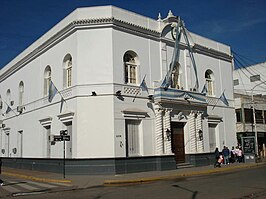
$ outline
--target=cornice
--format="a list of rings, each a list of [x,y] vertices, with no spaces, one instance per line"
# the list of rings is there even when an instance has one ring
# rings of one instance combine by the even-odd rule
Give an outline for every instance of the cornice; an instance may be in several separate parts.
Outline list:
[[[211,56],[228,62],[232,62],[233,56],[230,55],[226,53],[224,53],[220,51],[210,48],[195,43],[193,47],[193,50],[197,53],[199,53]]]
[[[84,19],[76,20],[71,22],[66,26],[64,28],[57,32],[52,36],[21,59],[19,60],[2,74],[0,76],[0,82],[1,82],[14,73],[30,62],[37,57],[43,52],[47,50],[49,47],[53,46],[74,32],[79,29],[88,28],[95,25],[108,25],[108,24],[117,26],[125,29],[126,30],[130,30],[136,32],[141,33],[145,35],[158,36],[160,33],[157,31],[131,23],[110,17],[111,18],[102,18],[88,19]]]
[[[5,71],[0,75],[0,82],[4,81],[4,80],[17,71],[33,60],[41,54],[67,37],[73,33],[77,30],[81,29],[96,28],[103,28],[110,27],[142,36],[148,38],[160,41],[160,40],[165,41],[160,38],[160,31],[152,29],[131,23],[112,17],[108,18],[103,18],[85,19],[75,20],[71,22],[63,28],[54,34],[48,39],[44,41],[32,51],[28,53]],[[207,54],[211,56],[215,55],[217,57],[227,61],[231,61],[232,57],[225,53],[213,50],[197,44],[193,48],[195,52]],[[182,47],[186,47],[182,44],[181,45]],[[172,41],[173,45],[175,43]],[[169,42],[171,43],[171,41],[166,41]]]

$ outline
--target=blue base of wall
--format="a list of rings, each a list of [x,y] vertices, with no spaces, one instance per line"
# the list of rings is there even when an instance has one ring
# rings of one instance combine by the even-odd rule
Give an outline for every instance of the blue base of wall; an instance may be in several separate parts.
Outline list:
[[[175,155],[170,155],[168,156],[157,156],[141,157],[119,158],[92,159],[65,159],[65,175],[95,175],[122,174],[139,172],[152,171],[174,170],[176,168]],[[63,159],[54,159],[32,158],[2,158],[3,166],[8,167],[22,169],[34,170],[50,172],[59,173],[63,173],[64,167],[64,163]],[[192,154],[186,155],[186,162],[192,165],[197,166],[201,166],[210,165],[215,162],[213,153],[206,153],[202,154]]]
[[[193,165],[197,167],[200,166],[204,166],[211,165],[215,163],[215,158],[214,153],[202,153],[200,154],[192,154],[186,155],[186,159],[188,163],[189,162],[192,166]]]
[[[151,171],[171,170],[176,169],[176,165],[175,161],[174,156],[161,156],[157,157],[151,156],[153,157],[141,157],[125,158],[91,159],[65,159],[65,171],[66,175],[84,175],[88,174],[91,175],[95,175],[102,174],[100,175],[115,174],[121,174],[138,172]],[[31,158],[2,158],[3,166],[8,167],[22,169],[34,170],[50,172],[59,173],[63,173],[64,167],[64,161],[61,159],[53,159]]]

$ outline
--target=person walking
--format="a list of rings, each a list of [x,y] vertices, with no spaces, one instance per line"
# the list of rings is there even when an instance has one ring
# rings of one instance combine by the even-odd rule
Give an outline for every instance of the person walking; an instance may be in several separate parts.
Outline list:
[[[219,149],[216,147],[214,154],[215,156],[215,160],[216,160],[214,164],[214,168],[217,167],[221,167],[219,162],[220,154]]]
[[[224,146],[223,151],[222,149],[222,153],[224,157],[224,164],[229,164],[229,158],[230,152],[228,148],[229,147]]]
[[[230,153],[231,156],[229,160],[230,160],[230,163],[234,163],[236,160],[236,155],[235,150],[233,145]]]
[[[0,157],[0,173],[1,175],[2,167],[2,157]],[[3,186],[4,182],[1,178],[0,181],[0,185]]]
[[[243,162],[242,161],[242,154],[243,156],[242,149],[241,148],[237,146],[235,152],[238,164],[239,163]]]

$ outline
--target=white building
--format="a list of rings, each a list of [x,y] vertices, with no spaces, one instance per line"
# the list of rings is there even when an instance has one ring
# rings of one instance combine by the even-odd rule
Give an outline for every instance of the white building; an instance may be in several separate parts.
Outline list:
[[[176,163],[187,163],[195,165],[204,165],[213,163],[213,152],[216,146],[220,149],[225,145],[229,147],[236,145],[234,104],[233,97],[232,59],[230,47],[225,45],[191,33],[190,41],[197,67],[195,72],[184,37],[180,41],[179,70],[174,73],[175,80],[171,88],[165,89],[160,87],[171,62],[175,42],[171,35],[171,27],[177,23],[177,19],[170,11],[166,18],[155,20],[112,6],[78,8],[40,38],[19,55],[0,71],[0,89],[2,113],[0,134],[1,154],[7,166],[56,171],[61,170],[63,154],[63,142],[54,142],[54,137],[58,137],[60,130],[67,130],[71,140],[66,142],[66,173],[119,173],[171,169],[176,168]],[[60,93],[48,102],[48,92],[51,79]],[[141,90],[139,86],[144,77],[149,91]],[[218,99],[223,92],[229,102],[228,106]],[[207,96],[200,93],[205,84],[208,89]],[[197,78],[200,86],[193,90]],[[61,96],[66,100],[61,108]],[[8,111],[8,105],[12,110]]]
[[[235,102],[236,116],[236,129],[238,142],[241,143],[241,137],[245,136],[255,136],[255,132],[257,132],[258,145],[259,155],[266,157],[266,151],[265,147],[266,143],[266,74],[266,62],[263,63],[261,63],[243,68],[239,68],[233,71],[234,89]],[[253,113],[253,106],[254,104],[255,116]],[[252,102],[252,94],[254,99]]]

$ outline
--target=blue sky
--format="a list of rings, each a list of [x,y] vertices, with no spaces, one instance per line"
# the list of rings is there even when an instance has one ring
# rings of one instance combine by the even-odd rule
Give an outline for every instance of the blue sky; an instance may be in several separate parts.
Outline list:
[[[266,61],[266,0],[168,0],[74,0],[0,0],[0,6],[1,10],[0,15],[0,69],[4,66],[31,44],[76,8],[81,7],[104,5],[113,5],[156,19],[160,11],[162,17],[166,17],[169,10],[184,20],[188,30],[208,38],[230,45],[233,51],[247,59],[243,64],[248,65]]]

